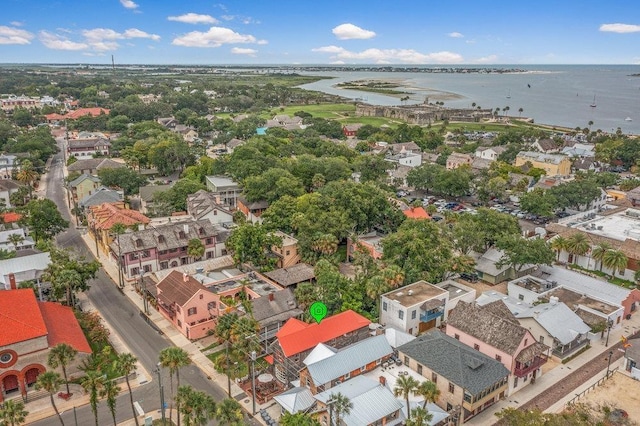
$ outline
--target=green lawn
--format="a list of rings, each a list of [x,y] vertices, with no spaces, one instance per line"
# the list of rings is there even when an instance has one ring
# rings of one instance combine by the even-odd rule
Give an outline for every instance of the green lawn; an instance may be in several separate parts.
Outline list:
[[[339,119],[345,117],[343,116],[352,115],[355,111],[355,105],[351,104],[312,104],[308,105],[298,105],[288,106],[281,108],[274,108],[260,115],[266,119],[270,119],[274,116],[280,114],[286,114],[290,116],[293,116],[295,112],[304,111],[310,114],[314,117],[329,119]]]

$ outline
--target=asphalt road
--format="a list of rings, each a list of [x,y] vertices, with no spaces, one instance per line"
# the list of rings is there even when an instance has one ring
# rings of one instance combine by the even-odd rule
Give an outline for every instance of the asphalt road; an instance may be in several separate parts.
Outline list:
[[[139,401],[143,409],[148,413],[159,410],[160,406],[159,386],[154,371],[158,361],[158,354],[162,349],[171,345],[170,341],[162,336],[143,319],[137,307],[117,289],[117,285],[101,268],[86,295],[105,320],[106,319],[150,374],[154,374],[154,381],[134,389],[134,400]],[[71,222],[68,206],[65,200],[63,181],[63,155],[62,151],[54,156],[46,178],[46,197],[55,202],[64,218]],[[180,372],[181,384],[187,384],[198,390],[206,391],[218,402],[227,396],[225,391],[205,376],[200,369],[193,365],[182,368]],[[75,223],[71,223],[69,228],[57,236],[57,241],[60,246],[74,249],[91,261],[94,257],[85,244]],[[117,422],[124,421],[133,417],[126,391],[118,400]],[[94,425],[93,414],[89,405],[76,408],[77,425]],[[111,415],[105,403],[101,402],[98,409],[100,424],[112,424]],[[169,402],[170,396],[168,371],[163,371],[163,382],[165,389],[165,402]],[[72,410],[63,414],[64,424],[75,425]],[[44,426],[59,423],[55,418],[51,417],[33,424]],[[59,137],[58,146],[62,149],[63,140]]]

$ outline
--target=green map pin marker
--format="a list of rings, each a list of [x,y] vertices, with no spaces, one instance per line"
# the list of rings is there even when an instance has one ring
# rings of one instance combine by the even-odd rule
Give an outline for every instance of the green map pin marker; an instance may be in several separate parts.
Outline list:
[[[312,317],[318,322],[316,323],[320,323],[323,318],[327,315],[327,307],[324,303],[320,302],[315,302],[310,306],[309,310],[311,317]]]

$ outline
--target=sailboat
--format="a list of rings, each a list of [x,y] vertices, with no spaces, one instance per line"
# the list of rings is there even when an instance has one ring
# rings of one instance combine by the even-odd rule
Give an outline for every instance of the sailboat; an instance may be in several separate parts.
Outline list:
[[[508,99],[512,98],[511,97],[511,93],[509,88],[508,93],[506,97]]]
[[[590,107],[595,108],[597,106],[596,101],[596,95],[594,94],[593,102],[590,105]]]

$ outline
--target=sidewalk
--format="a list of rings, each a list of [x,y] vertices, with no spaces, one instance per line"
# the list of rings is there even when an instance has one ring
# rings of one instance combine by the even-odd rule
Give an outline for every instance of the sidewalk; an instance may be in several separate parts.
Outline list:
[[[156,326],[174,345],[183,349],[188,353],[193,364],[202,370],[204,374],[219,386],[226,394],[227,388],[227,376],[216,371],[212,361],[201,352],[205,346],[200,342],[192,342],[183,335],[165,318],[150,305],[148,317]],[[231,385],[231,397],[238,401],[248,413],[252,413],[252,399],[232,380]],[[135,291],[134,285],[126,282],[123,291],[126,296],[139,308],[140,312],[144,312],[144,306],[142,296]],[[114,282],[118,283],[118,272],[117,265],[101,253],[99,259],[105,272],[111,277]],[[261,409],[267,410],[272,418],[280,418],[280,409],[274,401],[270,401],[265,404],[260,405],[256,402],[256,413]],[[95,244],[87,232],[81,235],[92,254],[96,255]],[[254,419],[262,424],[265,424],[258,414]]]
[[[523,389],[498,402],[488,409],[472,419],[467,424],[475,426],[490,426],[497,422],[496,413],[507,407],[520,407],[549,388],[557,384],[573,371],[595,358],[602,357],[606,358],[610,347],[619,342],[622,336],[628,336],[640,329],[640,315],[636,314],[629,320],[623,321],[622,326],[612,329],[609,338],[609,347],[605,347],[605,339],[592,341],[591,348],[566,364],[560,364],[537,379],[535,384],[527,386]],[[562,411],[566,403],[579,393],[596,382],[606,374],[606,368],[586,382],[558,401],[544,412],[554,413]],[[623,361],[618,360],[611,363],[611,369],[621,365]]]

